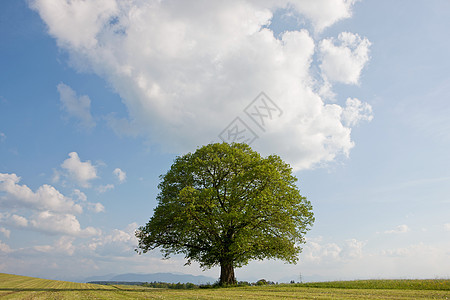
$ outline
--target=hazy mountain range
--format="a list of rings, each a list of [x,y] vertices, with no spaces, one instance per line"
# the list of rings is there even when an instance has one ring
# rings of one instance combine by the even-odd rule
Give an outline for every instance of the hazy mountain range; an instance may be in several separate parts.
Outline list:
[[[199,275],[182,274],[164,273],[152,273],[146,274],[129,273],[125,274],[109,274],[101,276],[93,276],[85,278],[81,281],[85,282],[100,281],[115,281],[138,282],[153,282],[180,283],[189,283],[200,284],[213,283],[218,280],[215,278]]]
[[[204,284],[217,282],[218,278],[199,275],[194,275],[179,273],[150,273],[146,274],[130,273],[125,274],[110,274],[99,276],[91,276],[86,278],[75,280],[78,282],[107,281],[141,282],[151,282],[182,283]],[[303,282],[315,282],[332,280],[330,278],[317,275],[302,276],[301,279],[297,273],[297,275],[287,276],[278,280],[274,280],[271,278],[264,278],[267,280],[283,283],[289,283],[292,279],[296,282],[302,281]],[[237,278],[238,280],[242,280],[250,282],[255,282],[261,278]]]

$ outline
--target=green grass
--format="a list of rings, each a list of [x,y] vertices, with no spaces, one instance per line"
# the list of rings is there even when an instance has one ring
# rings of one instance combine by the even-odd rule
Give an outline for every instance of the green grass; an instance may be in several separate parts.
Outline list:
[[[362,281],[311,283],[298,285],[279,285],[244,287],[187,290],[159,289],[136,286],[108,285],[109,286],[41,279],[0,273],[0,299],[450,299],[449,280],[442,281],[442,285],[448,287],[444,289],[440,288],[441,281],[425,280],[400,281],[392,280]],[[411,283],[408,289],[403,288]]]
[[[446,279],[425,279],[423,280],[365,280],[343,281],[321,282],[305,283],[299,284],[295,284],[295,286],[302,287],[327,288],[361,289],[385,289],[408,290],[437,290],[450,291],[450,280]]]

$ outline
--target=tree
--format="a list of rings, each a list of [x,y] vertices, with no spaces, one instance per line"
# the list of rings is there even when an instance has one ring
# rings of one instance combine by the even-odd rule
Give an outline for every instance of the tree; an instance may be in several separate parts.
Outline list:
[[[197,260],[202,268],[221,267],[220,285],[235,284],[234,268],[244,266],[251,260],[261,260],[267,258],[280,259],[290,263],[297,263],[301,244],[305,242],[304,236],[314,222],[311,203],[301,196],[295,183],[297,179],[292,175],[292,169],[277,156],[273,155],[264,158],[245,144],[216,143],[204,146],[191,153],[176,158],[169,171],[160,177],[158,204],[153,215],[145,226],[141,226],[136,232],[139,243],[136,250],[141,254],[159,247],[166,258],[173,254],[184,254],[188,264]]]

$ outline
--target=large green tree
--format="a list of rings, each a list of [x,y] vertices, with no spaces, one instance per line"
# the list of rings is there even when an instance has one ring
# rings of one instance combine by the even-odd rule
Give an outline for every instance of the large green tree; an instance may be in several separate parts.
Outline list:
[[[297,263],[306,231],[312,226],[314,220],[311,203],[301,196],[290,166],[274,154],[264,158],[245,144],[236,144],[216,143],[201,147],[197,151],[176,158],[169,171],[162,176],[159,186],[158,205],[148,223],[137,230],[136,235],[139,241],[137,252],[144,253],[159,247],[166,258],[173,254],[184,254],[188,264],[192,261],[198,261],[203,268],[221,266],[220,285],[236,283],[234,268],[244,266],[251,260],[261,260],[267,258],[280,259],[290,263]]]

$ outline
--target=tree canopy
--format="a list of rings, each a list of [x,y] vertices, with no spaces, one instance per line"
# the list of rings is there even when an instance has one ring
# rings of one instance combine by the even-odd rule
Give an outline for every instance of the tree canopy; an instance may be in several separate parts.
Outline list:
[[[301,244],[305,242],[304,236],[314,222],[311,203],[301,195],[296,184],[297,178],[292,175],[292,169],[275,154],[264,158],[245,144],[216,143],[204,146],[191,153],[177,157],[168,172],[161,176],[160,191],[157,197],[158,203],[153,215],[145,226],[141,226],[136,233],[139,242],[137,250],[141,254],[159,247],[166,258],[173,254],[184,254],[188,264],[192,261],[198,261],[201,267],[206,268],[221,266],[220,284],[235,284],[234,268],[243,266],[252,260],[261,260],[267,258],[280,259],[290,263],[296,263],[301,249]]]

